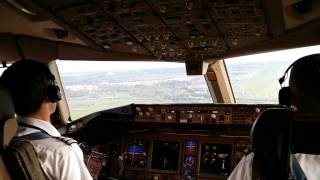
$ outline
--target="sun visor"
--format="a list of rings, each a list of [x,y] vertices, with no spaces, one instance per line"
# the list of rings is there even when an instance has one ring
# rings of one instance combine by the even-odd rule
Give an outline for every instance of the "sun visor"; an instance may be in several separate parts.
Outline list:
[[[21,58],[17,47],[16,45],[15,38],[13,35],[5,33],[1,33],[3,34],[0,34],[0,61],[12,62],[16,60]]]
[[[32,59],[36,59],[46,63],[54,59],[57,59],[57,46],[55,42],[53,41],[48,40],[44,39],[21,35],[20,37],[19,34],[16,38],[18,48],[20,48],[22,58]]]

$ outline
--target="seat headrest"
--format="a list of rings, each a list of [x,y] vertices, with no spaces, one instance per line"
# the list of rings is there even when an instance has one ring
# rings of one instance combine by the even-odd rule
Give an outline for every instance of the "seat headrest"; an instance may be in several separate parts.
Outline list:
[[[0,146],[4,148],[5,147],[9,144],[11,140],[15,135],[17,131],[18,127],[18,125],[15,118],[15,115],[13,103],[9,92],[1,83],[0,86]]]
[[[11,96],[8,90],[0,83],[0,120],[6,119],[13,118],[15,114],[14,109],[13,102],[11,98]]]
[[[0,145],[2,148],[6,148],[9,144],[14,136],[16,135],[18,128],[18,124],[15,118],[9,118],[11,119],[6,119],[4,123],[0,126]]]
[[[278,139],[281,138],[285,138],[286,140],[290,140],[291,133],[294,119],[293,113],[291,110],[283,108],[270,108],[260,114],[253,125],[251,129],[251,134],[250,134],[252,145],[252,149],[255,153],[255,151],[263,151],[267,150],[269,144],[273,146],[278,144],[275,142],[280,142],[285,139]],[[291,142],[286,142],[289,143]]]
[[[256,120],[251,130],[252,149],[254,153],[253,170],[252,172],[259,172],[261,173],[257,176],[262,179],[287,179],[288,177],[289,158],[291,153],[291,145],[292,129],[294,118],[293,113],[291,110],[283,108],[272,108],[263,112]]]

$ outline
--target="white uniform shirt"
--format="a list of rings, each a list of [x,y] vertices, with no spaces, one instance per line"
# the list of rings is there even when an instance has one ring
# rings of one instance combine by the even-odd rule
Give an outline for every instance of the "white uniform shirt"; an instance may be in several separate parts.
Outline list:
[[[33,140],[32,143],[38,156],[40,164],[44,172],[48,179],[53,180],[92,180],[91,176],[83,161],[83,154],[79,146],[75,143],[68,145],[60,140],[53,138],[46,138],[39,140]],[[18,122],[23,122],[23,123],[37,127],[45,131],[52,136],[61,136],[55,127],[50,123],[46,121],[41,120],[27,117],[18,116],[17,118]],[[18,130],[17,136],[21,136],[36,132],[39,132],[39,130],[27,127],[20,126]]]
[[[301,167],[305,174],[305,175],[308,180],[319,180],[320,178],[320,155],[302,154],[294,154],[297,159]],[[228,180],[252,180],[252,168],[254,153],[250,153],[242,158],[241,160],[233,171],[228,178]]]

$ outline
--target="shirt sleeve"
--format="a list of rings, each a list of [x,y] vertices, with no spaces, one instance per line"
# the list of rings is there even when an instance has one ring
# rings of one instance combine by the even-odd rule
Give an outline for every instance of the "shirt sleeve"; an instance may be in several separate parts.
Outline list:
[[[83,155],[79,153],[80,148],[79,147],[79,151],[76,146],[73,146],[72,150],[68,153],[63,157],[62,158],[60,162],[60,175],[61,175],[60,179],[65,180],[91,180],[93,179],[83,161]]]
[[[243,156],[239,163],[237,165],[228,178],[228,180],[252,180],[252,170],[253,158],[254,154],[252,153],[251,153],[248,155]]]
[[[307,179],[310,180],[319,180],[320,174],[320,155],[304,154],[295,154],[296,157],[301,167],[304,172]]]

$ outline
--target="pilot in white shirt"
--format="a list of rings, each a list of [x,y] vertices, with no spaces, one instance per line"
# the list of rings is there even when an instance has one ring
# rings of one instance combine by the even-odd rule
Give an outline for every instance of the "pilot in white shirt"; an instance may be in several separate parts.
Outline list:
[[[74,141],[70,138],[66,140],[62,137],[55,127],[50,122],[50,115],[54,113],[56,109],[57,102],[61,100],[61,93],[59,88],[56,84],[54,76],[46,65],[38,61],[32,60],[21,60],[14,63],[7,69],[3,73],[0,78],[0,82],[8,89],[12,98],[14,107],[19,125],[18,133],[17,136],[24,136],[24,138],[30,140],[37,154],[41,166],[48,179],[53,180],[91,180],[92,178],[83,161],[83,155],[81,150],[76,143],[68,143]],[[25,137],[36,133],[47,136],[41,139],[37,138],[32,140]]]
[[[308,180],[319,180],[320,176],[320,155],[304,154],[295,154],[295,156],[299,163],[305,175]],[[245,155],[237,165],[233,171],[228,178],[228,180],[252,180],[252,168],[254,153],[252,152],[251,154]]]
[[[32,140],[31,142],[38,156],[40,164],[44,172],[48,179],[53,180],[88,180],[92,179],[92,178],[85,165],[83,161],[83,154],[77,143],[72,143],[70,146],[61,140],[54,138],[45,138],[38,140]],[[53,137],[61,137],[60,133],[57,130],[51,123],[41,120],[33,118],[18,116],[17,119],[18,123],[22,123],[27,125],[30,127],[23,126],[19,126],[18,132],[17,136],[22,136],[37,132],[41,131],[32,127],[39,128],[47,133]]]
[[[299,59],[289,66],[285,73],[283,77],[279,79],[280,84],[281,88],[288,74],[289,70],[291,70],[289,81],[289,87],[283,87],[282,90],[285,88],[288,91],[283,94],[279,92],[279,100],[284,99],[288,99],[290,103],[283,103],[292,107],[296,112],[303,113],[307,113],[320,114],[320,54],[314,54],[303,57]],[[320,180],[320,155],[306,154],[294,154],[307,179],[310,180]],[[252,169],[254,153],[251,153],[245,156],[244,156],[230,175],[228,180],[252,180]]]

